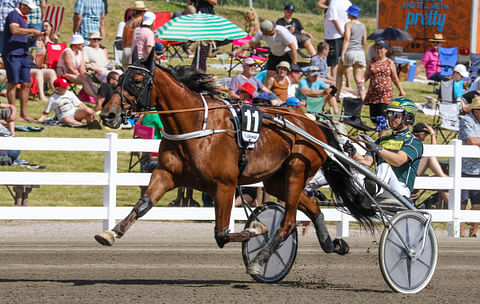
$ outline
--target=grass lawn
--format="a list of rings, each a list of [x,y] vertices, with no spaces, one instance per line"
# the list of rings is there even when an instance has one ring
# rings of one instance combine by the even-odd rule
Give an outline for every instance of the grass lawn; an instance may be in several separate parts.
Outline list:
[[[103,172],[103,152],[77,152],[23,151],[20,158],[46,166],[48,172]],[[103,199],[103,187],[87,186],[42,186],[30,193],[29,202],[31,206],[101,206]],[[90,137],[103,138],[106,132],[115,132],[119,134],[119,138],[132,138],[132,130],[91,130],[63,127],[46,127],[42,132],[17,132],[17,137],[69,137],[73,138]],[[110,1],[109,12],[106,19],[106,31],[107,35],[105,45],[112,54],[113,52],[113,42],[118,22],[123,19],[124,12],[127,7],[133,4],[132,0]],[[59,34],[61,42],[69,42],[72,32],[72,19],[75,0],[49,0],[49,5],[65,6],[64,18]],[[323,14],[298,14],[294,16],[300,19],[307,31],[314,35],[314,45],[323,40]],[[417,102],[424,102],[423,95],[431,95],[432,87],[425,84],[401,82],[408,96]],[[118,187],[117,202],[119,206],[133,205],[139,197],[139,187]],[[217,7],[216,13],[242,26],[245,8],[235,7]],[[158,1],[145,1],[147,7],[153,12],[181,10],[185,7],[185,3]],[[38,100],[29,102],[28,109],[29,114],[35,118],[39,117],[46,104]],[[283,15],[283,11],[272,11],[264,9],[258,9],[261,20],[266,19],[275,20]],[[0,205],[7,206],[12,205],[13,200],[5,187],[0,185]],[[119,153],[118,172],[126,172],[128,167],[129,153]],[[362,20],[367,26],[368,33],[375,31],[375,18],[363,18]],[[159,205],[165,205],[176,197],[176,190],[167,193]],[[209,67],[207,72],[216,74],[220,78],[225,77],[228,72],[224,69],[216,69]],[[1,166],[0,171],[12,171],[29,170],[23,168]],[[419,114],[417,121],[431,123],[433,118]],[[183,64],[190,64],[191,59],[187,59],[183,63],[178,59],[173,59],[168,63],[174,65]],[[17,125],[38,125],[34,123],[17,122]],[[201,201],[199,192],[195,192],[195,200]],[[368,109],[364,107],[363,115],[368,116]],[[224,47],[225,52],[230,51],[230,45]],[[0,102],[7,102],[5,97],[0,97]],[[214,59],[209,59],[211,63],[219,63]]]

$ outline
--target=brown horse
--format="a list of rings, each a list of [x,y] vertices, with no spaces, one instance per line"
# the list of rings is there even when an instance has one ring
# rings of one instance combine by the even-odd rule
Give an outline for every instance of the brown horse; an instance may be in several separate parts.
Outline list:
[[[264,119],[259,138],[253,149],[246,150],[246,164],[238,166],[243,154],[236,141],[235,128],[230,110],[224,107],[224,103],[216,98],[216,90],[211,77],[185,67],[167,68],[155,64],[151,55],[147,58],[135,62],[121,78],[116,92],[104,107],[101,116],[105,125],[116,129],[131,111],[140,111],[154,107],[159,111],[166,135],[161,141],[158,158],[158,167],[153,171],[149,185],[144,195],[137,203],[129,215],[112,229],[95,236],[96,240],[104,245],[112,245],[115,238],[120,238],[136,220],[142,216],[159,201],[166,192],[180,186],[190,187],[208,193],[215,203],[215,226],[214,235],[220,249],[229,241],[245,241],[258,234],[265,233],[265,227],[258,225],[238,233],[229,233],[228,228],[235,188],[239,184],[250,184],[262,181],[267,192],[285,202],[285,213],[281,226],[276,235],[260,252],[249,267],[249,272],[255,274],[261,273],[263,265],[271,255],[296,227],[296,212],[298,208],[311,219],[315,226],[322,249],[328,253],[346,254],[349,246],[342,240],[336,239],[332,241],[325,226],[323,216],[316,203],[312,202],[302,191],[307,181],[323,164],[323,170],[340,206],[347,207],[351,214],[370,228],[373,211],[362,207],[359,202],[363,197],[363,190],[354,183],[347,165],[342,166],[328,157],[324,150],[270,120]],[[340,149],[332,131],[322,126],[293,110],[282,108],[284,117],[320,140]],[[279,108],[261,107],[262,111],[270,116],[278,114]],[[189,139],[174,137],[181,134],[196,135]],[[199,134],[203,128],[208,132]]]

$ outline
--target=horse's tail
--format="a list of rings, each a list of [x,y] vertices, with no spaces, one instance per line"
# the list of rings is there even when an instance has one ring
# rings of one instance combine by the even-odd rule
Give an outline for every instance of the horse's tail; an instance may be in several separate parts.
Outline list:
[[[373,232],[374,226],[373,219],[375,218],[376,214],[375,210],[364,208],[360,202],[367,199],[365,192],[366,191],[357,184],[348,164],[340,160],[341,166],[337,161],[330,158],[327,158],[323,165],[324,175],[336,197],[336,205],[340,208],[346,209],[360,224],[362,226]],[[331,129],[324,126],[321,127],[327,139],[327,143],[339,150],[341,150],[340,146]]]

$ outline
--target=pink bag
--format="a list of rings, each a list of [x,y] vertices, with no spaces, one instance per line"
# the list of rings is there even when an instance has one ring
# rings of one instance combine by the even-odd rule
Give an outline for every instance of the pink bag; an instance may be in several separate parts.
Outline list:
[[[93,103],[95,104],[96,102],[95,98],[91,96],[88,95],[82,88],[79,93],[78,96],[78,97],[81,101]]]

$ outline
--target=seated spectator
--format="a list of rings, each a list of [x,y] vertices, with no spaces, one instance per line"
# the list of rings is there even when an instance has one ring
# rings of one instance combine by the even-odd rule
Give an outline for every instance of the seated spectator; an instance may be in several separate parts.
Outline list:
[[[286,28],[296,37],[299,48],[305,48],[311,57],[315,56],[316,53],[312,43],[313,36],[310,33],[306,32],[301,23],[297,18],[292,18],[294,11],[295,13],[295,8],[293,4],[287,4],[284,9],[284,16],[276,21],[276,24],[283,26]]]
[[[35,60],[36,56],[35,57],[35,50],[33,54],[28,54],[28,58],[30,63],[30,75],[37,80],[39,97],[43,101],[49,101],[45,94],[45,89],[44,82],[48,83],[53,90],[54,88],[53,83],[57,77],[55,70],[46,67],[45,65],[41,66],[37,65]]]
[[[457,101],[458,100],[463,96],[465,88],[464,79],[469,77],[469,74],[466,68],[463,64],[458,64],[454,67],[454,71],[451,77],[452,80],[453,78],[453,89],[454,97]]]
[[[100,47],[100,41],[103,39],[98,31],[92,31],[89,36],[90,45],[83,47],[83,55],[85,62],[86,69],[95,73],[95,77],[101,82],[104,83],[109,72],[114,69],[114,64],[108,60],[108,49]]]
[[[37,121],[42,122],[46,119],[50,111],[54,111],[56,115],[56,119],[66,125],[83,125],[82,120],[85,120],[89,123],[94,121],[95,113],[78,99],[78,98],[75,94],[67,90],[71,83],[69,80],[61,76],[54,81],[55,93],[50,97],[45,109]]]
[[[296,97],[302,102],[306,103],[308,97],[324,97],[327,102],[330,106],[330,108],[333,114],[339,114],[337,102],[334,95],[332,95],[332,88],[330,87],[322,81],[318,79],[319,73],[318,67],[314,66],[308,66],[306,73],[306,78],[301,79],[299,86],[296,93]],[[315,109],[314,112],[323,113],[323,102],[321,108],[317,108],[314,106],[309,106],[307,103],[307,109]]]
[[[283,102],[288,98],[288,88],[289,84],[288,75],[290,72],[290,64],[286,61],[281,61],[276,67],[276,73],[273,79],[273,82],[266,86],[267,88],[277,95],[279,99]]]
[[[426,157],[428,156],[423,156],[420,161],[417,173],[417,176],[421,176],[424,175],[427,169],[431,170],[435,176],[444,177],[448,177],[448,175],[444,173],[441,166],[436,157],[432,156]],[[432,146],[437,144],[436,140],[436,136],[435,132],[432,127],[427,124],[423,123],[418,123],[413,126],[412,133],[423,143],[429,134],[430,136]],[[442,196],[444,200],[448,202],[448,195],[446,192],[442,192]]]
[[[281,102],[279,98],[273,93],[268,93],[264,92],[260,94],[255,98],[253,100],[253,104],[262,104],[273,105],[277,105],[281,104]]]
[[[235,76],[231,79],[229,86],[229,95],[231,99],[240,99],[238,85],[242,85],[246,82],[250,83],[254,87],[255,91],[252,97],[256,97],[259,92],[271,93],[271,91],[264,86],[262,82],[261,82],[255,77],[253,75],[256,65],[255,61],[251,58],[245,58],[242,65],[243,69],[242,73]]]
[[[15,136],[15,129],[14,122],[16,117],[17,111],[15,105],[0,103],[0,124],[7,128],[11,136]]]
[[[310,65],[318,67],[319,71],[319,79],[327,84],[331,85],[335,85],[335,79],[331,78],[329,78],[328,74],[328,66],[326,61],[330,48],[329,49],[329,44],[325,42],[319,42],[317,46],[317,54],[311,58]]]
[[[37,65],[42,68],[45,68],[48,61],[46,57],[46,47],[47,43],[58,43],[58,37],[53,30],[53,26],[51,22],[45,19],[42,23],[42,29],[43,35],[40,35],[36,41],[34,53],[34,59]]]
[[[415,74],[415,78],[425,69],[427,79],[435,81],[440,81],[444,78],[441,75],[441,65],[439,55],[438,48],[444,41],[442,33],[437,33],[439,34],[434,34],[434,38],[428,40],[433,43],[433,48],[427,50],[424,55],[420,63],[417,67]]]
[[[240,89],[238,93],[239,99],[242,101],[247,102],[251,104],[253,103],[253,95],[255,94],[255,90],[254,86],[249,83],[250,82],[246,82],[242,85],[237,85],[239,84],[235,85]]]
[[[301,77],[303,73],[300,67],[296,64],[291,64],[290,69],[291,67],[291,71],[288,77],[289,84],[288,87],[288,97],[294,97]]]
[[[254,8],[252,7],[246,11],[244,12],[244,16],[245,24],[244,29],[248,36],[254,36],[260,29],[260,25],[258,16]]]
[[[104,104],[108,102],[111,96],[113,95],[114,91],[118,85],[119,77],[119,73],[115,71],[111,71],[107,76],[106,83],[102,83],[98,90],[98,97],[95,109],[95,113],[96,112],[100,111]]]
[[[94,98],[97,99],[97,93],[98,89],[86,72],[86,66],[82,50],[84,46],[84,40],[81,35],[73,34],[70,43],[70,47],[65,49],[62,53],[58,62],[59,69],[56,74],[66,75],[70,82],[77,84],[81,84],[85,93]]]

